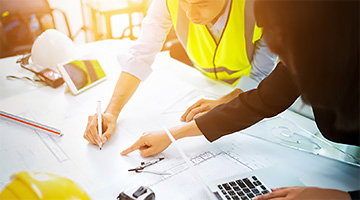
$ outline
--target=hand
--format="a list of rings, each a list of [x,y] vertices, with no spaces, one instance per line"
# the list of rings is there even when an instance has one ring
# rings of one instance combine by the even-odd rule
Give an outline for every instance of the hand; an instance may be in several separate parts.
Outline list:
[[[181,116],[181,121],[185,122],[189,122],[198,117],[206,113],[215,107],[223,103],[219,100],[213,100],[201,99],[187,109],[185,113]]]
[[[152,132],[146,132],[130,147],[122,152],[121,151],[121,155],[126,155],[136,150],[140,150],[142,156],[144,157],[148,157],[159,153],[166,149],[171,143],[171,141],[167,135],[166,132],[162,131],[154,131]]]
[[[181,116],[181,121],[185,122],[189,122],[198,117],[206,113],[217,106],[228,102],[232,100],[242,93],[243,91],[237,88],[230,93],[225,96],[221,97],[220,99],[214,100],[201,99],[187,109],[185,113]]]
[[[97,114],[88,117],[88,123],[83,137],[91,143],[97,146],[100,142],[104,144],[112,135],[115,132],[117,123],[117,119],[118,118],[113,115],[108,113],[104,113],[103,115],[102,113],[102,129],[103,133],[101,139],[99,136],[98,129],[98,125]]]
[[[320,199],[325,199],[323,200],[332,199],[351,200],[351,199],[350,195],[346,192],[338,190],[332,189],[326,189],[314,187],[283,187],[285,188],[272,189],[273,192],[255,197],[254,200],[264,200],[271,199],[282,200],[309,199],[315,200]]]

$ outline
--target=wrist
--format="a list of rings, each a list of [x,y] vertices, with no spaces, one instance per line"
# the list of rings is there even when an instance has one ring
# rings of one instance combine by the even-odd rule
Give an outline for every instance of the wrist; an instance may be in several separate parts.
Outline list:
[[[119,115],[120,111],[118,112],[117,112],[110,110],[106,109],[104,112],[104,116],[105,115],[111,116],[112,119],[113,117],[116,121]]]
[[[172,128],[170,131],[173,136],[175,139],[176,140],[187,137],[193,136],[197,136],[202,135],[202,133],[198,128],[195,122],[196,121],[193,121],[186,124]]]
[[[241,93],[243,93],[243,91],[241,89],[237,88],[235,88],[232,92],[225,96],[219,99],[218,98],[218,103],[222,104],[227,103],[235,98]]]
[[[350,193],[336,189],[320,188],[318,188],[320,192],[319,194],[321,194],[324,199],[338,199],[347,200],[351,200],[352,198],[350,194]]]

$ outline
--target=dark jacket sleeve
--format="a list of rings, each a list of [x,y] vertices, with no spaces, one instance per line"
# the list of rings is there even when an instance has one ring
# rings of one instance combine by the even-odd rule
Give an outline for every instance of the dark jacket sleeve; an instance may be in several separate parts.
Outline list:
[[[356,190],[358,191],[352,191],[348,192],[350,195],[352,200],[359,200],[360,198],[360,190]]]
[[[296,99],[299,95],[299,90],[293,77],[285,66],[279,63],[272,73],[259,84],[258,88],[241,94],[238,97],[226,104],[220,105],[215,108],[206,114],[196,119],[195,122],[205,137],[211,142],[223,136],[246,128],[265,118],[274,116],[288,108]]]

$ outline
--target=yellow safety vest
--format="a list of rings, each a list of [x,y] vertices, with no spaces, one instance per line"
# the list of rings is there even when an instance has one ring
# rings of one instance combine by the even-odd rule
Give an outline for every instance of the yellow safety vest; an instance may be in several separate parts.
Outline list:
[[[262,37],[262,30],[256,26],[255,21],[249,26],[245,21],[245,0],[231,0],[231,6],[226,24],[218,43],[216,42],[211,33],[205,25],[198,25],[191,22],[186,16],[185,12],[179,5],[178,0],[167,0],[167,6],[170,13],[175,31],[180,41],[194,65],[197,69],[209,77],[222,81],[235,86],[239,80],[244,75],[249,76],[251,68],[249,58],[252,59],[252,50],[251,55],[247,56],[247,49],[254,49],[254,43]],[[250,29],[250,31],[245,32]]]

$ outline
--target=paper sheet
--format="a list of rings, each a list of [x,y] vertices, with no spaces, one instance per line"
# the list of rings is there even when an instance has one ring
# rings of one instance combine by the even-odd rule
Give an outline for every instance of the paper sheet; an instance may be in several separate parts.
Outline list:
[[[161,130],[163,125],[169,128],[182,124],[180,117],[185,110],[198,98],[205,97],[213,97],[212,93],[221,96],[229,93],[232,89],[216,82],[205,78],[199,73],[193,73],[193,69],[186,66],[177,67],[167,54],[163,54],[154,63],[154,74],[147,79],[139,88],[132,98],[122,111],[119,117],[116,131],[110,140],[106,142],[102,150],[95,145],[89,144],[83,137],[87,122],[87,117],[96,113],[96,101],[101,100],[105,106],[109,101],[119,74],[118,68],[108,71],[109,79],[97,86],[77,96],[63,94],[63,90],[48,88],[33,90],[9,97],[1,100],[0,109],[60,129],[64,135],[60,138],[54,138],[21,126],[0,120],[0,188],[4,188],[12,174],[22,170],[46,172],[52,173],[69,178],[79,185],[89,194],[92,199],[115,199],[120,192],[132,186],[149,185],[155,192],[157,199],[206,199],[206,194],[189,171],[187,166],[173,146],[171,146],[159,155],[149,158],[142,158],[138,150],[125,157],[119,153],[134,143],[144,131]],[[322,175],[325,167],[335,174],[344,174],[348,172],[358,172],[359,170],[345,165],[319,158],[315,159],[310,155],[291,149],[284,149],[280,146],[246,135],[238,133],[222,138],[213,143],[209,143],[204,137],[195,137],[179,140],[179,144],[194,164],[199,174],[205,181],[277,164],[296,169],[303,165],[303,160],[311,160],[313,168],[304,168],[297,173],[305,178],[304,183],[309,182],[313,185],[318,186],[345,189],[357,189],[358,181],[352,177],[340,176],[335,181],[326,174]],[[140,173],[128,172],[128,169],[136,167],[143,161],[148,161],[160,156],[166,159],[146,169],[150,171],[167,172],[171,175],[158,175],[150,173]],[[118,67],[114,56],[105,66]],[[337,186],[338,179],[342,180],[343,185]],[[310,177],[309,172],[316,174],[316,178]],[[315,173],[318,168],[321,174]],[[285,162],[282,156],[287,156]]]
[[[335,144],[329,141],[322,137],[320,133],[311,133],[298,126],[294,123],[278,115],[277,117],[266,119],[260,122],[255,126],[249,128],[243,132],[256,137],[285,146],[296,149],[302,151],[326,157],[344,162],[355,165],[360,166],[360,160],[359,156],[360,148],[354,146],[354,154],[345,151]]]

